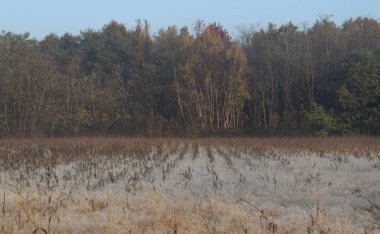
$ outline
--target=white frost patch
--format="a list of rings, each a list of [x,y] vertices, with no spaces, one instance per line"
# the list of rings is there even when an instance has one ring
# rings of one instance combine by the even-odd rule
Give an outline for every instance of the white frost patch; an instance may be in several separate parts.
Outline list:
[[[45,167],[30,171],[21,167],[17,171],[0,171],[0,188],[3,211],[0,224],[6,232],[20,233],[33,231],[37,226],[55,232],[101,233],[106,232],[118,233],[128,231],[121,228],[128,226],[132,232],[164,232],[177,229],[183,232],[238,232],[264,232],[275,226],[278,233],[296,233],[316,230],[328,233],[361,233],[365,231],[380,232],[380,160],[340,155],[328,155],[324,156],[302,153],[298,155],[283,156],[279,153],[260,155],[238,152],[233,149],[201,147],[197,150],[182,146],[174,152],[169,153],[164,149],[151,151],[148,155],[101,157],[89,158],[86,162],[78,161],[52,168],[51,175]]]

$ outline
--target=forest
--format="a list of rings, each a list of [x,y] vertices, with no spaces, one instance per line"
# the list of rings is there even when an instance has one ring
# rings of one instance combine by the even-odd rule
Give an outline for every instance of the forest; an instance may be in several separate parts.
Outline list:
[[[40,40],[31,38],[29,33],[19,34],[3,31],[0,35],[0,137],[37,137],[82,136],[186,136],[309,135],[323,136],[332,135],[380,135],[380,20],[364,17],[350,18],[338,26],[330,17],[322,17],[310,25],[297,25],[291,22],[282,25],[248,26],[239,28],[238,37],[232,38],[227,30],[219,23],[206,23],[201,20],[195,21],[193,28],[170,26],[152,34],[148,22],[137,20],[136,25],[130,28],[122,23],[111,21],[100,29],[89,29],[81,31],[79,35],[65,34],[61,36],[51,34]]]

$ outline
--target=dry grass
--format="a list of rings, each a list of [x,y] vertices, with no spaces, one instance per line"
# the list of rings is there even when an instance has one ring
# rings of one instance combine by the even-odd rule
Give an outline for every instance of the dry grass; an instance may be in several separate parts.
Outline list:
[[[111,138],[83,138],[0,140],[0,191],[1,195],[0,232],[9,233],[366,233],[380,233],[380,147],[380,138],[354,137],[339,138],[235,138],[179,139]]]

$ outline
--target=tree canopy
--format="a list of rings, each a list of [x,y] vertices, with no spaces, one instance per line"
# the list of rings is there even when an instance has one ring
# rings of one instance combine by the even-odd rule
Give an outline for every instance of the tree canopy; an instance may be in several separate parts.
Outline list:
[[[65,34],[61,36],[51,34],[40,40],[31,39],[29,34],[15,34],[7,31],[0,34],[0,137],[13,137],[100,135],[185,136],[240,134],[380,134],[380,21],[363,17],[346,20],[341,27],[327,17],[323,17],[310,26],[289,23],[278,26],[271,23],[264,27],[248,27],[241,29],[238,38],[233,39],[221,24],[197,21],[193,29],[170,26],[151,35],[148,22],[138,20],[133,28],[113,20],[98,30],[84,30],[78,35]]]

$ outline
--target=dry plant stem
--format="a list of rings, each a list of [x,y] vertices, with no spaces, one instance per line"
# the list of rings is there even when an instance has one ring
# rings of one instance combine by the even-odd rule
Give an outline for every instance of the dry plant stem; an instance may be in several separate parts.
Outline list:
[[[365,137],[344,137],[340,138],[225,138],[193,139],[95,138],[83,138],[0,140],[0,171],[2,198],[1,232],[8,233],[155,233],[348,233],[375,233],[380,231],[378,220],[380,216],[380,189],[378,181],[380,174],[380,139]]]

